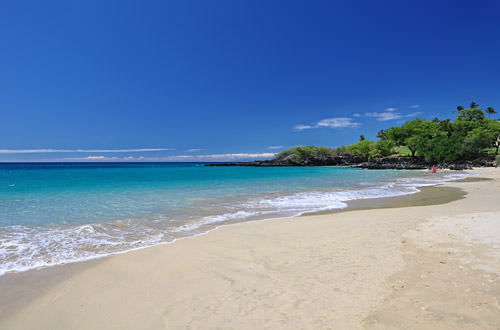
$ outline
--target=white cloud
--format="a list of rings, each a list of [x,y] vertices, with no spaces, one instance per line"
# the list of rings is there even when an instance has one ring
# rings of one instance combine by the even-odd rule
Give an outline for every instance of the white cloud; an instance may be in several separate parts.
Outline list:
[[[377,120],[382,121],[392,120],[402,118],[401,114],[393,112],[367,112],[365,115],[369,117],[375,117]]]
[[[65,161],[91,161],[95,160],[100,161],[116,161],[123,160],[122,158],[116,157],[96,156],[89,156],[85,157],[67,157],[62,159]]]
[[[227,153],[223,154],[216,154],[194,155],[179,155],[163,157],[145,158],[145,160],[152,161],[188,161],[199,162],[208,161],[206,162],[215,161],[232,161],[247,160],[264,159],[268,159],[272,158],[277,154],[273,153]]]
[[[215,154],[193,155],[178,155],[153,157],[135,156],[125,156],[121,157],[113,156],[107,156],[95,155],[83,157],[71,157],[47,159],[38,159],[34,161],[44,162],[48,161],[55,162],[53,161],[72,162],[91,162],[95,161],[110,162],[222,162],[243,161],[260,160],[271,159],[277,154],[273,152],[269,152],[267,153],[231,153]]]
[[[193,157],[200,158],[212,158],[216,159],[223,158],[233,158],[237,159],[246,158],[270,157],[276,156],[275,155],[275,153],[228,153],[224,154],[219,154],[199,155]]]
[[[362,124],[353,121],[353,118],[343,117],[337,117],[335,118],[329,118],[323,119],[319,121],[312,125],[302,125],[302,124],[294,126],[294,129],[299,130],[319,128],[325,127],[328,128],[342,128],[349,127],[353,128],[358,127]]]
[[[403,118],[407,118],[414,117],[418,116],[422,114],[422,112],[414,112],[409,114],[403,115]]]
[[[118,162],[127,161],[142,161],[146,159],[145,157],[141,156],[137,157],[131,156],[118,157],[114,156],[89,156],[85,157],[66,157],[61,159],[49,160],[52,161],[120,161]]]
[[[184,152],[198,152],[204,149],[200,149],[194,148],[193,149],[189,149]]]
[[[317,125],[319,127],[338,128],[349,127],[356,127],[360,126],[360,123],[355,122],[354,123],[352,118],[342,117],[338,117],[340,118],[330,118],[324,119],[318,122]]]
[[[296,130],[300,130],[298,131],[302,130],[316,128],[310,125],[306,125],[300,124],[299,125],[295,125],[294,128]]]
[[[379,121],[385,121],[398,119],[417,116],[418,115],[422,113],[420,112],[416,112],[409,114],[404,115],[398,112],[368,112],[364,114],[369,117],[373,117],[377,119]]]
[[[0,154],[16,154],[39,153],[114,153],[137,152],[148,152],[159,151],[176,150],[172,148],[145,148],[143,149],[0,149]]]
[[[285,146],[280,145],[278,146],[270,146],[265,149],[273,150],[285,148]]]
[[[389,108],[385,108],[382,112],[367,112],[366,111],[365,116],[370,117],[372,117],[379,121],[383,121],[394,120],[416,116],[422,113],[420,112],[415,112],[408,114],[404,114],[400,112],[397,111],[398,109],[394,107],[387,107]],[[410,108],[415,109],[419,108],[421,106],[419,105],[411,105]]]
[[[362,116],[362,115],[358,113],[354,113],[353,116],[353,117],[357,117],[358,118]]]

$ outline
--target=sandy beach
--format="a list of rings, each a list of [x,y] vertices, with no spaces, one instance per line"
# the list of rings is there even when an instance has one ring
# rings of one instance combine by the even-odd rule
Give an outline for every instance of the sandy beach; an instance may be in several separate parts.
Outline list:
[[[500,170],[482,168],[472,171],[481,174],[472,178],[423,189],[422,193],[377,201],[368,201],[363,206],[353,202],[348,211],[309,215],[296,218],[237,224],[223,227],[202,236],[93,261],[0,276],[0,329],[298,329],[500,329]]]

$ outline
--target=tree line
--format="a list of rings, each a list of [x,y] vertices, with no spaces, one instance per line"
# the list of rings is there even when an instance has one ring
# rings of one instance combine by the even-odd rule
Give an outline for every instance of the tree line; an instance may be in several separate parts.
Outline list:
[[[486,155],[491,152],[498,156],[500,144],[500,121],[490,117],[497,113],[493,107],[488,107],[483,111],[476,102],[472,102],[468,108],[457,106],[455,118],[441,120],[437,117],[432,120],[427,120],[419,118],[406,122],[400,126],[394,126],[378,131],[376,141],[365,139],[364,135],[360,135],[360,141],[351,145],[334,148],[310,146],[299,146],[282,152],[275,156],[277,160],[289,160],[294,162],[327,161],[336,157],[347,156],[365,158],[367,159],[394,155],[398,147],[406,147],[409,151],[409,156],[422,158],[429,162],[441,163],[475,159]]]

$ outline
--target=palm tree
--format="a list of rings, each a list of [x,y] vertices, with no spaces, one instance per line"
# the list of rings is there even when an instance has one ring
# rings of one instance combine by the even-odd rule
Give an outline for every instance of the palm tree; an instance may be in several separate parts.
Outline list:
[[[475,109],[479,107],[479,104],[475,103],[476,102],[471,102],[470,107],[471,109]]]
[[[497,113],[493,107],[489,107],[486,109],[486,114],[487,112],[490,119],[491,114],[493,114]]]
[[[376,138],[382,140],[387,140],[388,138],[388,137],[385,131],[383,130],[385,129],[382,129],[377,133]]]

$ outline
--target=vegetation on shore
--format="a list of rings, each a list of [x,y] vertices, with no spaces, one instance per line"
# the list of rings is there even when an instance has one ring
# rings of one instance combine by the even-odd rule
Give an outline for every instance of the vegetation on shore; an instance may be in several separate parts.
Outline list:
[[[324,162],[337,157],[348,156],[368,159],[373,158],[386,157],[391,155],[417,157],[433,163],[442,163],[471,160],[490,155],[498,155],[500,144],[500,121],[496,119],[490,119],[491,115],[497,113],[493,107],[487,107],[486,113],[473,101],[468,109],[458,106],[456,111],[457,115],[453,120],[449,119],[440,120],[436,117],[432,120],[426,120],[418,118],[407,122],[400,126],[394,126],[378,132],[376,141],[365,139],[364,135],[360,135],[360,141],[351,145],[334,148],[311,146],[298,146],[282,152],[275,157],[277,161],[307,162],[316,161]]]

